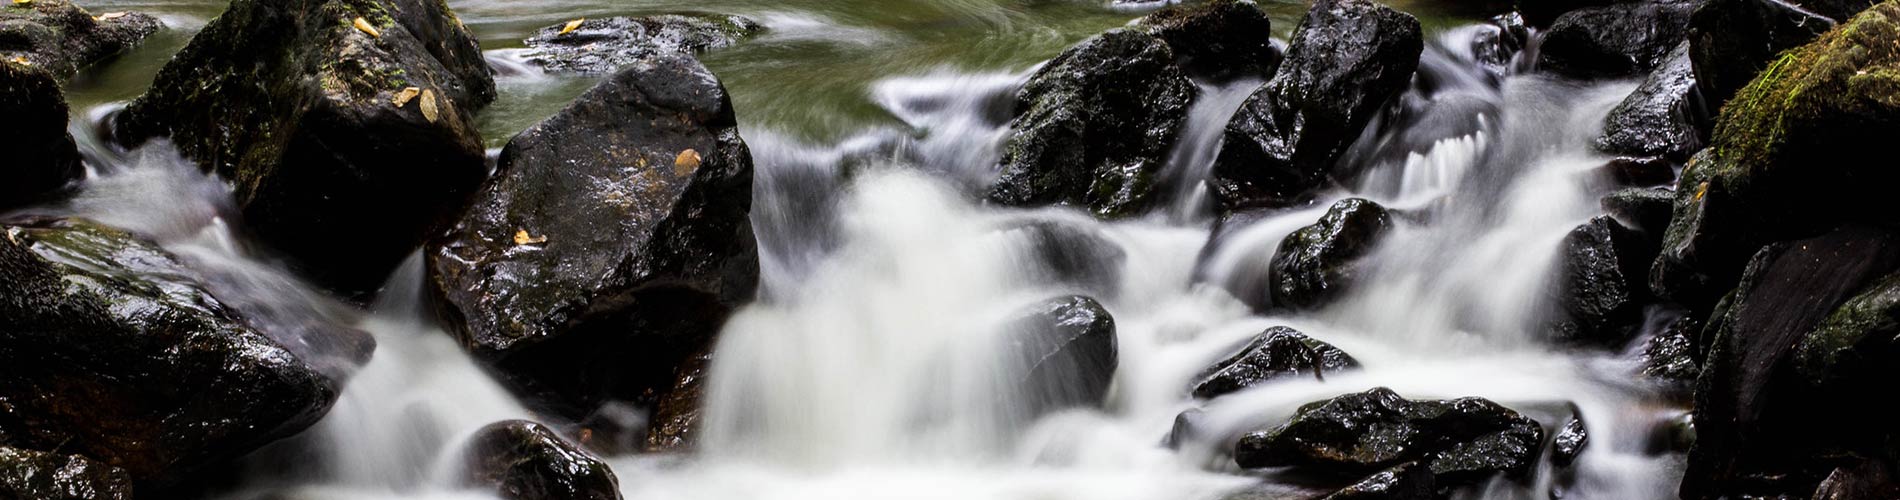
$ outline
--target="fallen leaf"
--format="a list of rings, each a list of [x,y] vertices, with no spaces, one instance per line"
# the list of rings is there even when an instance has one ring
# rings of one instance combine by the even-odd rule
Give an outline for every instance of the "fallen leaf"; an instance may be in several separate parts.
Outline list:
[[[33,0],[13,0],[13,4],[17,6],[26,6],[31,5]]]
[[[422,114],[427,121],[431,123],[435,123],[439,117],[437,105],[434,93],[431,89],[423,89],[420,94],[421,100],[419,107]]]
[[[15,56],[11,61],[18,64],[26,66],[32,66],[32,62],[24,56]]]
[[[524,229],[519,229],[512,239],[516,245],[525,245],[545,243],[548,239],[545,235],[538,237],[531,236],[529,232]]]
[[[686,149],[679,153],[675,160],[676,173],[683,174],[698,167],[701,163],[702,158],[698,152],[692,149]]]
[[[399,108],[403,107],[410,101],[419,95],[421,91],[420,88],[411,86],[403,89],[392,100],[392,104]]]
[[[1698,201],[1702,200],[1706,193],[1709,187],[1709,182],[1704,182],[1699,184],[1697,192],[1694,196],[1694,200]]]
[[[580,18],[567,22],[556,36],[565,35],[574,31],[579,28],[586,19],[587,18]]]
[[[95,21],[111,21],[126,16],[127,12],[108,12],[95,17]]]
[[[369,35],[373,38],[380,38],[380,32],[372,25],[362,17],[357,17],[352,21],[352,25],[357,29]]]

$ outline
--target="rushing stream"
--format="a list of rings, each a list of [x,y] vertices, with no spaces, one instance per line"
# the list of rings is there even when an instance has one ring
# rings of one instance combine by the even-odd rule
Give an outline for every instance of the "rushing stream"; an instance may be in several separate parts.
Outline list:
[[[1472,33],[1456,15],[1404,3],[1436,34],[1419,72],[1437,83],[1403,98],[1435,112],[1434,119],[1387,123],[1359,140],[1348,157],[1361,174],[1352,189],[1326,193],[1318,203],[1218,229],[1203,185],[1227,119],[1261,81],[1205,82],[1165,173],[1171,204],[1143,218],[1106,224],[1071,209],[1004,209],[978,203],[972,191],[993,177],[1013,93],[1037,64],[1077,41],[1140,15],[1095,1],[921,0],[701,0],[450,0],[499,66],[530,31],[573,18],[692,10],[749,15],[769,27],[764,37],[703,57],[730,89],[757,166],[752,221],[761,246],[761,298],[731,319],[714,352],[701,446],[694,454],[609,456],[626,498],[659,500],[892,499],[1212,499],[1239,490],[1265,496],[1299,487],[1235,468],[1225,449],[1239,434],[1286,419],[1300,404],[1383,385],[1411,398],[1480,396],[1532,413],[1574,402],[1591,423],[1592,441],[1564,498],[1672,498],[1681,458],[1645,450],[1654,424],[1681,414],[1632,378],[1629,362],[1613,354],[1557,349],[1539,336],[1560,241],[1571,228],[1600,213],[1596,200],[1611,189],[1588,143],[1634,82],[1580,84],[1533,74],[1497,78],[1457,49]],[[94,11],[137,10],[159,14],[170,29],[118,61],[80,76],[68,86],[91,176],[76,201],[59,209],[144,233],[217,277],[221,295],[271,303],[283,321],[344,321],[374,334],[379,347],[322,424],[257,454],[236,498],[485,498],[454,487],[460,439],[486,423],[533,416],[424,313],[420,258],[405,263],[366,312],[335,302],[283,271],[233,229],[228,189],[160,143],[125,153],[102,143],[93,127],[105,111],[142,90],[164,59],[222,7],[205,0],[96,0],[81,3]],[[1079,291],[1099,298],[1115,318],[1121,360],[1106,407],[1027,419],[1000,371],[997,336],[1008,313],[1039,299]],[[1280,240],[1344,197],[1365,197],[1406,213],[1429,214],[1429,226],[1400,216],[1398,229],[1371,256],[1362,285],[1331,307],[1296,317],[1257,317],[1265,264]],[[1196,374],[1269,326],[1287,325],[1353,353],[1366,369],[1317,380],[1281,382],[1200,403],[1183,393]],[[558,109],[596,80],[517,70],[499,77],[500,99],[479,118],[490,148]],[[1122,259],[1085,284],[1053,281],[1035,266],[1033,224],[1056,224],[1096,234]],[[1487,498],[1544,498],[1557,487],[1542,468],[1528,485],[1500,482],[1479,491]],[[1305,5],[1262,1],[1283,36]],[[1203,413],[1192,433],[1165,444],[1178,414],[1199,406]],[[644,412],[615,406],[610,417],[638,425]]]

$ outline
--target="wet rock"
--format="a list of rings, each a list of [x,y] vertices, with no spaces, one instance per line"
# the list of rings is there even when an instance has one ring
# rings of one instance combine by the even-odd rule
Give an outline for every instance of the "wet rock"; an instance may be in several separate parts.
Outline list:
[[[1611,193],[1600,200],[1600,206],[1607,214],[1616,218],[1618,222],[1638,230],[1659,235],[1668,227],[1675,192],[1667,188],[1625,188]]]
[[[1696,440],[1696,435],[1693,415],[1687,411],[1672,418],[1656,422],[1649,432],[1645,452],[1651,455],[1659,455],[1667,453],[1687,453],[1693,446]]]
[[[731,310],[754,295],[758,274],[756,246],[748,221],[753,167],[725,89],[709,71],[688,56],[659,56],[627,67],[582,95],[562,111],[513,138],[500,154],[497,171],[450,233],[426,247],[431,289],[466,348],[493,363],[504,376],[558,412],[584,415],[604,400],[666,391],[675,381],[675,366],[709,344]]]
[[[291,266],[325,287],[359,297],[380,286],[391,270],[426,238],[440,230],[488,171],[472,114],[494,98],[494,83],[475,41],[439,0],[238,0],[194,37],[158,74],[151,88],[118,115],[115,135],[121,144],[136,144],[155,137],[170,137],[181,153],[236,185],[235,197],[250,232],[285,256]]]
[[[1352,485],[1341,489],[1323,498],[1322,500],[1426,500],[1439,498],[1437,491],[1437,480],[1428,465],[1414,460],[1374,474]]]
[[[1603,169],[1616,184],[1621,186],[1650,187],[1672,184],[1675,180],[1675,162],[1661,157],[1649,156],[1651,157],[1617,157],[1608,162]]]
[[[1603,134],[1596,139],[1595,147],[1608,154],[1642,157],[1662,157],[1682,163],[1702,147],[1704,130],[1711,117],[1698,90],[1689,55],[1689,44],[1685,41],[1677,45],[1664,60],[1635,91],[1612,111],[1605,121]],[[1662,182],[1673,180],[1672,176]]]
[[[542,425],[530,421],[514,420],[491,424],[477,431],[465,447],[465,484],[473,488],[491,489],[503,500],[616,500],[620,498],[617,478],[605,462],[565,441]]]
[[[258,331],[211,294],[169,253],[125,233],[77,219],[0,227],[0,306],[0,366],[7,366],[0,383],[0,441],[12,446],[76,453],[121,469],[143,487],[171,483],[196,470],[209,468],[316,423],[337,396],[337,384],[312,368],[298,355]]]
[[[1618,0],[1517,0],[1517,12],[1521,14],[1527,24],[1534,27],[1547,28],[1563,14],[1580,9],[1607,6]]]
[[[1096,300],[1082,296],[1066,296],[1043,301],[1026,309],[1012,322],[1008,331],[1011,350],[1019,354],[1018,367],[1009,373],[1020,373],[1019,387],[1025,400],[1031,402],[1033,414],[1070,407],[1100,405],[1119,365],[1114,320]]]
[[[1900,6],[1889,2],[1875,7],[1813,43],[1787,53],[1724,107],[1710,145],[1689,163],[1678,186],[1671,225],[1664,238],[1663,253],[1651,270],[1652,288],[1664,297],[1702,311],[1734,285],[1750,253],[1766,243],[1809,237],[1846,222],[1890,227],[1900,223],[1886,187],[1900,182],[1900,172],[1866,160],[1888,154],[1884,146],[1900,122],[1900,26]]]
[[[1163,444],[1177,450],[1180,446],[1206,437],[1207,418],[1204,411],[1198,408],[1192,408],[1177,415]]]
[[[711,361],[711,351],[709,347],[691,356],[677,367],[673,383],[663,394],[659,395],[645,439],[644,452],[667,452],[686,451],[691,449],[698,443],[698,430],[702,414],[706,377]]]
[[[1696,346],[1695,337],[1701,326],[1700,322],[1691,318],[1685,317],[1673,321],[1645,344],[1641,357],[1641,375],[1655,381],[1674,386],[1692,386],[1700,372],[1698,350]]]
[[[1019,92],[1016,118],[1011,122],[998,176],[986,195],[992,202],[1012,206],[1062,204],[1085,208],[1100,218],[1120,218],[1141,214],[1157,202],[1157,179],[1185,119],[1196,89],[1174,62],[1174,55],[1160,38],[1132,29],[1116,29],[1087,40],[1063,52],[1036,72]]]
[[[1665,63],[1672,49],[1685,39],[1690,16],[1695,6],[1694,1],[1669,1],[1618,3],[1574,10],[1560,16],[1545,34],[1539,53],[1538,67],[1542,70],[1574,78],[1619,78],[1645,74]]]
[[[1309,337],[1291,328],[1281,326],[1268,329],[1257,336],[1240,351],[1216,364],[1197,378],[1191,393],[1196,398],[1209,399],[1278,379],[1313,377],[1323,381],[1326,374],[1359,368],[1358,362],[1346,353],[1331,345]]]
[[[73,139],[67,131],[68,108],[58,83],[51,74],[33,67],[0,60],[0,116],[6,116],[8,131],[0,135],[0,148],[7,156],[6,167],[0,167],[0,212],[45,200],[84,175],[83,169]],[[10,8],[0,6],[0,13]]]
[[[1492,17],[1487,23],[1476,25],[1479,31],[1472,37],[1470,51],[1474,61],[1482,65],[1495,77],[1500,78],[1517,73],[1523,65],[1518,63],[1518,58],[1530,40],[1530,33],[1523,17],[1516,13],[1509,13]]]
[[[1812,500],[1875,500],[1900,498],[1900,480],[1895,477],[1896,466],[1892,460],[1864,459],[1860,463],[1835,469],[1821,484],[1814,493]]]
[[[1579,409],[1572,405],[1570,417],[1566,419],[1553,438],[1550,458],[1553,465],[1562,468],[1567,468],[1573,465],[1582,454],[1589,443],[1590,438],[1587,426]]]
[[[66,0],[35,0],[27,4],[12,3],[0,8],[0,59],[18,62],[22,60],[61,79],[70,77],[80,69],[134,47],[162,26],[157,19],[144,13],[128,12],[103,12],[96,16],[84,9]]]
[[[1642,233],[1625,227],[1609,216],[1599,216],[1572,230],[1564,239],[1560,278],[1554,293],[1560,310],[1553,328],[1554,337],[1563,342],[1612,347],[1620,346],[1632,337],[1643,318],[1643,307],[1649,298],[1645,279],[1647,266],[1657,253],[1654,239]]]
[[[1163,40],[1176,56],[1178,64],[1194,76],[1221,82],[1243,77],[1270,78],[1283,56],[1273,43],[1270,19],[1250,0],[1213,0],[1193,5],[1172,6],[1147,15],[1137,21],[1138,28]]]
[[[662,54],[694,54],[729,47],[761,32],[766,28],[753,20],[739,16],[696,14],[670,14],[639,17],[617,17],[586,19],[570,30],[566,23],[542,28],[524,42],[529,49],[524,55],[525,60],[550,72],[581,73],[609,73],[642,59]]]
[[[1384,207],[1365,199],[1352,198],[1336,202],[1319,221],[1292,233],[1281,242],[1273,258],[1269,276],[1272,303],[1278,308],[1311,309],[1325,304],[1337,297],[1356,280],[1360,266],[1359,259],[1369,253],[1392,225],[1391,217]]]
[[[1877,340],[1855,356],[1874,355],[1864,362],[1840,363],[1828,346],[1851,344],[1852,331],[1867,331],[1861,313],[1884,302],[1879,291],[1853,301],[1839,313],[1836,307],[1900,265],[1900,235],[1883,230],[1848,225],[1815,238],[1766,246],[1753,258],[1727,307],[1707,325],[1710,346],[1695,393],[1697,441],[1691,452],[1681,492],[1684,498],[1779,494],[1808,494],[1835,465],[1830,458],[1880,443],[1891,428],[1889,420],[1864,396],[1866,388],[1886,386],[1897,374],[1892,368],[1892,333],[1869,335]],[[1817,380],[1803,376],[1809,373],[1825,374]],[[1808,363],[1800,362],[1805,344]]]
[[[1417,401],[1405,400],[1387,388],[1376,388],[1365,392],[1349,394],[1301,407],[1291,421],[1275,429],[1247,434],[1236,444],[1235,461],[1243,468],[1291,466],[1327,474],[1347,476],[1372,473],[1413,461],[1424,462],[1440,488],[1474,485],[1499,475],[1521,476],[1534,467],[1543,441],[1543,428],[1536,422],[1500,405],[1478,398]]]
[[[1783,0],[1707,0],[1694,12],[1689,25],[1690,55],[1698,86],[1709,108],[1718,109],[1773,62],[1781,52],[1807,43],[1834,26],[1835,21]]]
[[[1334,166],[1373,116],[1411,81],[1423,47],[1419,24],[1413,17],[1367,0],[1322,0],[1314,3],[1294,35],[1286,55],[1273,79],[1246,100],[1227,125],[1208,185],[1222,213],[1253,207],[1283,207],[1305,201],[1312,191],[1326,184]]]
[[[66,455],[5,447],[0,447],[0,498],[44,500],[132,500],[132,481],[123,470],[77,455]]]
[[[1119,244],[1109,239],[1096,228],[1055,219],[1044,219],[1012,229],[1028,247],[1028,254],[1033,258],[1023,277],[1035,283],[1068,286],[1099,297],[1108,297],[1118,292],[1121,281],[1121,271],[1126,259],[1126,253]]]

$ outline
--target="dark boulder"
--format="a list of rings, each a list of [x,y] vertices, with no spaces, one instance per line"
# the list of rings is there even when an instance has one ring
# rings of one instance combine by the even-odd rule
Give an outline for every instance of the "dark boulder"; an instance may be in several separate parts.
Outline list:
[[[1390,214],[1384,207],[1365,199],[1351,198],[1336,202],[1318,222],[1291,233],[1279,245],[1273,257],[1269,275],[1271,302],[1276,308],[1311,309],[1327,304],[1351,286],[1358,277],[1361,258],[1368,254],[1393,225]]]
[[[474,39],[439,0],[238,0],[208,25],[159,72],[151,88],[118,115],[116,138],[129,146],[156,137],[170,137],[181,153],[236,185],[235,196],[250,232],[285,256],[291,266],[327,288],[362,296],[380,286],[391,270],[431,234],[437,233],[480,183],[487,169],[473,113],[494,99],[494,83]]]
[[[1412,461],[1424,462],[1439,488],[1475,485],[1499,475],[1521,477],[1535,467],[1545,434],[1539,423],[1495,403],[1479,398],[1415,401],[1406,400],[1387,388],[1376,388],[1365,392],[1349,394],[1303,406],[1290,421],[1274,429],[1244,435],[1235,448],[1235,461],[1243,468],[1292,466],[1317,473],[1357,478]]]
[[[753,167],[725,89],[709,71],[687,55],[645,59],[604,80],[554,116],[519,134],[502,150],[494,176],[482,187],[471,207],[449,233],[426,248],[431,288],[466,349],[494,363],[501,374],[560,412],[584,415],[604,400],[664,392],[675,382],[675,366],[709,344],[731,310],[754,295],[759,270],[749,218]]]
[[[1553,292],[1558,308],[1552,328],[1554,337],[1562,342],[1612,347],[1619,347],[1634,335],[1643,318],[1643,307],[1649,300],[1645,272],[1657,253],[1655,239],[1643,233],[1625,227],[1610,216],[1598,216],[1572,230],[1563,240],[1560,277]]]
[[[1810,237],[1846,222],[1891,227],[1900,223],[1886,186],[1900,184],[1900,172],[1868,159],[1886,155],[1884,146],[1900,123],[1900,41],[1900,3],[1886,1],[1815,42],[1787,53],[1724,107],[1710,145],[1690,162],[1679,181],[1672,222],[1664,238],[1663,253],[1651,270],[1651,286],[1660,296],[1702,311],[1733,286],[1750,254],[1765,243]]]
[[[525,60],[550,72],[587,73],[610,73],[641,59],[663,54],[695,54],[731,46],[764,30],[763,26],[745,17],[698,14],[669,14],[640,17],[616,17],[578,20],[578,24],[563,24],[542,28],[524,42],[529,49],[523,55]]]
[[[502,500],[616,500],[620,498],[617,478],[605,462],[568,442],[537,422],[514,420],[491,424],[475,432],[464,448],[465,485],[475,488],[493,490]]]
[[[123,470],[77,455],[65,455],[0,446],[0,498],[25,500],[132,500],[132,481]]]
[[[96,16],[67,0],[34,0],[29,3],[12,3],[0,8],[0,59],[28,64],[45,70],[59,79],[68,78],[83,68],[133,47],[161,28],[160,22],[150,15],[130,12],[107,12]]]
[[[1042,301],[1021,312],[1008,326],[1006,348],[1017,357],[1009,372],[1018,378],[1017,387],[1032,416],[1050,411],[1079,406],[1095,406],[1101,404],[1113,379],[1119,360],[1114,320],[1098,302],[1085,296],[1065,296]]]
[[[78,453],[123,470],[143,486],[168,484],[193,471],[211,467],[310,426],[324,414],[337,396],[336,382],[323,376],[295,353],[255,329],[211,294],[170,254],[129,234],[76,219],[0,228],[0,302],[0,366],[7,366],[0,384],[0,441],[13,446]]]
[[[1001,159],[1000,174],[988,190],[987,199],[1008,206],[1067,205],[1082,207],[1101,218],[1121,218],[1141,214],[1157,203],[1158,178],[1197,90],[1174,60],[1174,54],[1160,38],[1134,29],[1115,29],[1089,39],[1061,53],[1034,74],[1018,94],[1018,106]]]
[[[1688,317],[1682,317],[1668,323],[1665,328],[1647,341],[1640,356],[1641,363],[1640,374],[1648,379],[1667,385],[1680,388],[1692,387],[1700,372],[1700,355],[1703,351],[1697,347],[1696,337],[1700,330],[1701,322]]]
[[[1900,468],[1893,459],[1864,459],[1858,464],[1837,468],[1822,482],[1813,495],[1812,500],[1882,500],[1900,498],[1900,477],[1896,477],[1896,470]]]
[[[1613,192],[1599,200],[1600,207],[1609,215],[1625,226],[1659,236],[1668,227],[1675,192],[1667,188],[1625,188]]]
[[[1782,51],[1806,44],[1835,25],[1836,21],[1782,0],[1706,0],[1691,16],[1688,33],[1691,59],[1698,86],[1710,110],[1718,109],[1773,62]]]
[[[1654,156],[1642,157],[1625,157],[1612,158],[1601,170],[1617,185],[1636,187],[1655,187],[1672,184],[1676,179],[1675,168],[1676,162],[1666,158]]]
[[[1664,64],[1672,50],[1685,39],[1690,16],[1695,6],[1695,2],[1684,0],[1619,3],[1575,10],[1560,16],[1545,34],[1539,50],[1538,69],[1573,78],[1620,78],[1646,74]]]
[[[1258,206],[1283,207],[1305,201],[1314,190],[1326,184],[1336,163],[1373,117],[1411,81],[1424,45],[1418,20],[1406,14],[1368,0],[1320,0],[1314,3],[1293,35],[1286,55],[1273,79],[1246,99],[1227,125],[1208,184],[1222,213]]]
[[[1358,362],[1346,353],[1329,344],[1309,337],[1288,327],[1281,326],[1268,329],[1257,336],[1238,352],[1216,364],[1196,378],[1191,394],[1196,398],[1209,399],[1278,379],[1312,377],[1323,381],[1326,374],[1359,368]]]
[[[0,211],[42,201],[81,177],[84,173],[74,141],[67,130],[68,108],[58,83],[52,75],[38,69],[8,61],[0,61],[0,116],[4,116],[8,124],[8,131],[0,135],[0,148],[7,156],[6,167],[0,167]]]
[[[1712,117],[1698,90],[1689,55],[1689,43],[1679,43],[1639,87],[1612,111],[1605,121],[1603,134],[1596,139],[1595,148],[1608,154],[1639,157],[1660,157],[1683,163],[1702,147],[1704,131]]]
[[[1270,78],[1283,56],[1272,40],[1272,25],[1265,12],[1250,0],[1213,0],[1193,5],[1171,6],[1145,16],[1136,22],[1139,28],[1163,40],[1176,56],[1178,64],[1191,75],[1216,81],[1225,81],[1243,77]]]

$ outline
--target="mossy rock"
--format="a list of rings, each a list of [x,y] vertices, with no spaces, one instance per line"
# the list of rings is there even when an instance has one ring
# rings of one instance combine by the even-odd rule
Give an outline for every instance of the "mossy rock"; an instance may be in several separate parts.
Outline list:
[[[130,49],[161,28],[160,22],[148,14],[129,12],[108,12],[96,16],[67,0],[35,0],[27,4],[9,3],[0,7],[0,59],[25,63],[40,68],[61,79],[69,77],[85,67]]]

